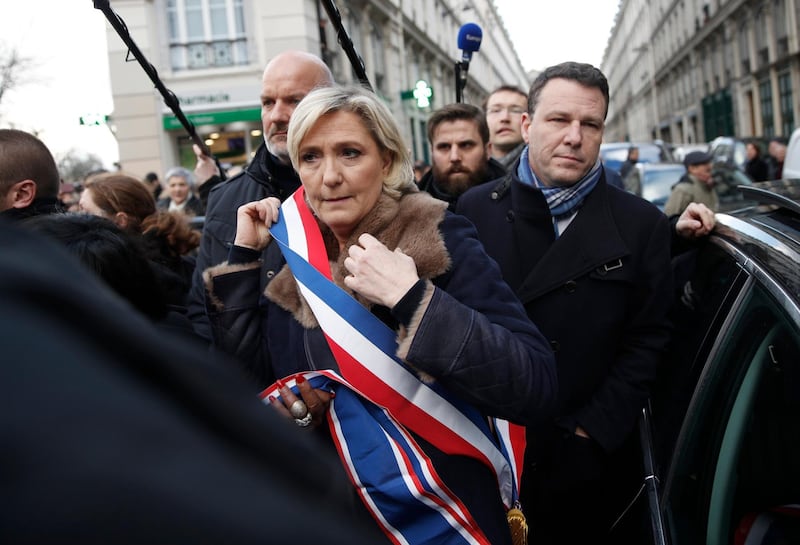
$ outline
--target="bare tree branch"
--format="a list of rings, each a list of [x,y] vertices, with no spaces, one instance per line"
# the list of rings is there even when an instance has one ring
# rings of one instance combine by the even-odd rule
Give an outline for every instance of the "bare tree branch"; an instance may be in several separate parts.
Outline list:
[[[21,55],[16,48],[10,48],[0,43],[0,104],[2,104],[4,98],[9,91],[15,90],[33,81],[31,75],[37,64],[33,58]]]

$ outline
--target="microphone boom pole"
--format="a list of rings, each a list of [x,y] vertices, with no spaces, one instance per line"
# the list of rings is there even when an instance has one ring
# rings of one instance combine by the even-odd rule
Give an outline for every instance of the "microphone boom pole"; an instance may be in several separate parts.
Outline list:
[[[153,83],[167,105],[188,133],[193,143],[197,144],[204,154],[214,159],[220,174],[220,179],[225,180],[225,174],[217,158],[213,156],[205,142],[197,134],[194,124],[188,120],[182,110],[175,94],[167,88],[161,80],[154,66],[148,62],[144,55],[133,40],[124,22],[119,15],[114,12],[110,5],[109,0],[93,0],[94,7],[102,12],[125,44]]]
[[[363,86],[374,92],[367,76],[364,61],[357,52],[354,45],[345,28],[339,11],[333,0],[320,0],[326,11],[331,22],[336,29],[338,41],[346,55],[357,77]]]

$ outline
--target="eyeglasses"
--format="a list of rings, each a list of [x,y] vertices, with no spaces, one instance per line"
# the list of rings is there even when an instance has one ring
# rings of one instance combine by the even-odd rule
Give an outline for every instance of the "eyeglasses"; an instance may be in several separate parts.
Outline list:
[[[521,115],[526,112],[525,108],[517,106],[505,106],[507,107],[499,106],[493,106],[487,110],[487,115],[497,115],[502,113],[507,112],[512,115]]]

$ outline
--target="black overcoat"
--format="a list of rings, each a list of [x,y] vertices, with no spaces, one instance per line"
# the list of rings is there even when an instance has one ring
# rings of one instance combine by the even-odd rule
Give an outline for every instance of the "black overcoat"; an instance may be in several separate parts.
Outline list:
[[[556,356],[559,384],[558,413],[554,427],[571,433],[579,424],[608,454],[617,450],[634,428],[640,411],[646,400],[661,356],[669,338],[667,315],[671,299],[670,238],[668,220],[657,208],[640,198],[607,185],[604,174],[562,236],[556,239],[552,219],[542,193],[509,174],[503,179],[473,188],[460,198],[457,211],[472,220],[489,255],[499,263],[504,277],[521,300],[530,318],[550,342]],[[537,450],[547,448],[546,433],[532,436],[529,456],[535,458]]]

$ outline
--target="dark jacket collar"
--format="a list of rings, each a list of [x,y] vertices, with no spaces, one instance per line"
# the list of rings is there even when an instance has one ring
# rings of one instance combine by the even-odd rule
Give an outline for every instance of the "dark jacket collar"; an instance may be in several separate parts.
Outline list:
[[[433,169],[431,168],[422,178],[419,183],[419,189],[427,192],[437,199],[450,203],[448,209],[451,211],[455,211],[458,196],[454,196],[444,191],[433,179]],[[480,184],[495,180],[502,177],[506,174],[506,169],[495,158],[490,158],[487,162],[487,170],[485,179]]]
[[[246,169],[246,173],[256,182],[270,189],[289,194],[293,192],[300,184],[300,180],[297,174],[294,170],[291,165],[286,165],[281,162],[267,150],[266,144],[262,142],[256,152],[254,158]]]
[[[561,236],[553,242],[521,285],[517,293],[524,302],[528,301],[561,285],[566,281],[586,274],[595,269],[600,275],[605,271],[604,267],[612,267],[623,257],[631,253],[619,232],[609,201],[609,190],[603,174],[595,189],[587,196],[581,209]],[[521,182],[514,176],[511,188],[515,209],[529,205],[543,207],[547,206],[541,192]]]
[[[30,206],[23,208],[11,208],[0,213],[3,218],[14,221],[20,221],[30,217],[41,215],[66,212],[63,205],[57,198],[37,198],[32,202]]]

